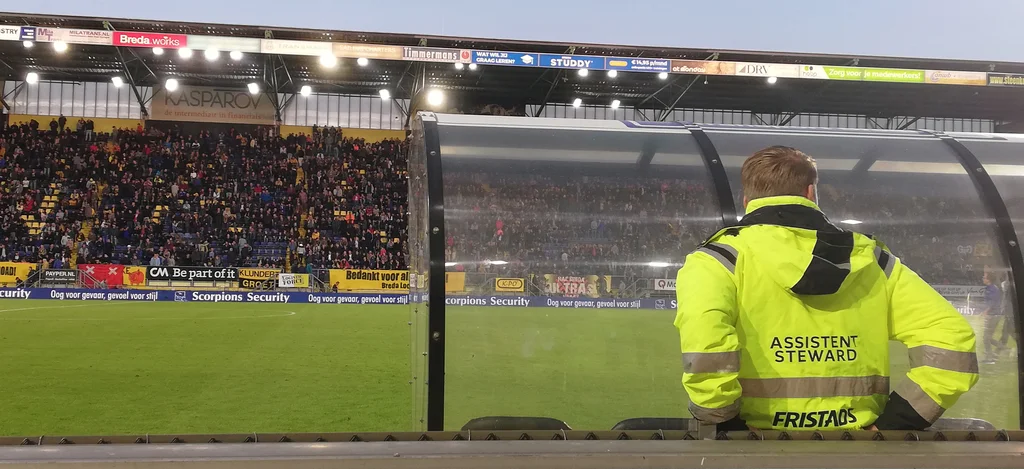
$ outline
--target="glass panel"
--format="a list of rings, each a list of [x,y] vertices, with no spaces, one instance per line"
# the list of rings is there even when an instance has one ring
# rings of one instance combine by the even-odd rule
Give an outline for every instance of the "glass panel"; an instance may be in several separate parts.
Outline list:
[[[27,89],[31,92],[34,91],[31,96],[35,97],[37,111],[34,113],[42,116],[49,115],[50,94],[51,88],[51,82],[39,82],[35,85],[29,85]],[[49,124],[45,122],[40,121],[40,129]]]
[[[722,156],[738,206],[742,207],[740,168],[745,159],[758,150],[773,145],[785,145],[800,149],[817,160],[820,175],[819,194],[822,209],[841,226],[877,236],[907,265],[940,291],[966,316],[981,339],[985,321],[976,315],[984,306],[984,295],[964,292],[979,292],[988,272],[997,278],[1008,270],[1008,263],[996,248],[995,223],[983,205],[970,179],[949,147],[938,139],[913,132],[889,131],[731,128],[709,128],[708,133]],[[982,358],[996,360],[981,365],[981,382],[944,416],[986,419],[998,428],[1018,428],[1016,355],[987,356],[981,353]],[[895,386],[903,379],[908,363],[905,347],[894,342],[891,348],[891,375]],[[977,253],[979,246],[986,255],[981,258]],[[975,287],[963,289],[948,286]]]
[[[951,134],[973,152],[989,173],[1007,208],[1019,242],[1024,239],[1024,136],[1011,134]],[[1016,299],[1021,292],[1015,292],[1013,278],[1009,271],[1003,271],[994,276],[992,283],[1002,294],[998,307],[989,308],[990,315],[978,319],[982,324],[982,331],[978,341],[980,349],[988,360],[993,356],[1000,365],[1002,374],[1011,375],[1015,370],[1010,367],[1016,364],[1011,358],[1018,355],[1019,343],[1018,325],[1023,311],[1015,311]],[[986,264],[1000,252],[998,244],[992,249],[987,245],[975,246],[970,254],[978,264]],[[1006,383],[1007,378],[1001,380],[1008,392],[1017,389]]]
[[[494,415],[547,416],[563,420],[575,429],[608,429],[623,419],[644,416],[687,417],[687,399],[680,382],[678,333],[672,326],[675,292],[654,289],[657,280],[674,278],[683,256],[717,228],[719,210],[700,154],[690,134],[681,128],[630,129],[620,121],[478,117],[441,115],[440,132],[444,170],[446,262],[449,273],[447,307],[446,429],[457,429],[473,418]],[[636,164],[645,154],[653,159],[648,169]]]
[[[374,98],[364,96],[360,96],[360,106],[359,123],[358,128],[364,128],[362,129],[370,128],[371,118],[370,119],[371,109],[371,104]]]
[[[329,120],[329,111],[331,104],[331,96],[325,95],[320,95],[318,98],[317,110],[316,117],[313,123],[319,126],[325,126]]]
[[[350,122],[350,99],[348,96],[341,95],[337,96],[338,110],[338,116],[336,122],[336,126],[345,128],[351,127]]]
[[[96,97],[95,110],[93,117],[107,117],[108,84],[104,83],[96,83]],[[98,131],[100,129],[94,129]]]
[[[122,118],[130,118],[130,109],[133,105],[137,106],[136,101],[129,87],[123,86],[119,88],[119,93],[118,112],[117,117]]]
[[[412,416],[411,429],[421,431],[426,430],[427,364],[427,340],[428,328],[427,293],[430,252],[427,220],[428,212],[426,162],[426,156],[422,120],[414,119],[412,123],[412,137],[408,163],[409,198],[408,233],[409,270],[410,274],[410,379],[412,406]],[[347,103],[347,99],[343,99],[342,103]]]
[[[84,82],[83,109],[82,115],[86,117],[94,117],[96,110],[96,91],[97,83],[93,82]]]
[[[81,110],[81,105],[82,95],[81,93],[82,83],[63,83],[62,88],[61,103],[60,105],[61,113],[68,117],[75,115],[75,109]]]

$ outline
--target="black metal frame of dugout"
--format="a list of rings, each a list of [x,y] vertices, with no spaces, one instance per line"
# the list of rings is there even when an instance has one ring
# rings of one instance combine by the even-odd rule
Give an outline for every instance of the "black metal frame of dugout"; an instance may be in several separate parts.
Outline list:
[[[423,127],[427,164],[429,247],[429,297],[428,310],[429,318],[428,344],[427,431],[442,431],[444,427],[445,399],[444,375],[445,363],[446,324],[445,303],[444,197],[441,144],[437,121],[423,120]],[[938,139],[952,150],[960,164],[968,174],[985,208],[995,221],[1000,252],[1008,262],[1015,290],[1014,320],[1018,340],[1024,337],[1024,321],[1019,320],[1024,308],[1024,259],[1015,229],[1005,204],[991,177],[975,155],[963,143],[942,132],[917,131],[922,134]],[[732,195],[732,189],[719,153],[712,138],[698,124],[682,124],[696,142],[713,185],[722,226],[730,226],[736,223],[738,211]],[[1018,344],[1018,389],[1024,390],[1024,361]],[[1019,392],[1020,408],[1019,423],[1024,429],[1024,392]],[[636,162],[641,166],[650,163],[652,155],[642,155]]]

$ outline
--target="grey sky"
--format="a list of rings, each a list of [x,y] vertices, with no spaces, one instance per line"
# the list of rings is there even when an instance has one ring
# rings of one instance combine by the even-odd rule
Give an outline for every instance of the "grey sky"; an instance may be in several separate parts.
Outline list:
[[[0,9],[42,13],[332,29],[433,34],[530,40],[629,45],[695,47],[801,52],[970,59],[1000,61],[1024,61],[1024,36],[1019,28],[1024,15],[1024,0],[797,0],[775,1],[738,0],[674,1],[580,1],[534,0],[498,1],[434,0],[347,1],[341,0],[270,1],[176,0],[172,2],[108,0],[71,1],[62,0],[47,2],[6,2]]]

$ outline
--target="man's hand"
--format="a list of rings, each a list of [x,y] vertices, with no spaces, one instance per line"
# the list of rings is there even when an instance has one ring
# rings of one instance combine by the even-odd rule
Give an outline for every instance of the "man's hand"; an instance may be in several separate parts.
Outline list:
[[[864,427],[865,430],[871,431],[875,431],[875,432],[879,431],[876,425],[871,425],[867,427]]]

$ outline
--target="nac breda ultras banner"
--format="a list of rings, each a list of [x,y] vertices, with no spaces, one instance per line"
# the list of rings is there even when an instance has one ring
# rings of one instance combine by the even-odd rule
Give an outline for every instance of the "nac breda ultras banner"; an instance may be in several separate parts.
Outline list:
[[[585,297],[596,298],[610,291],[610,286],[611,280],[610,276],[587,275],[583,276],[565,276],[554,274],[546,274],[543,276],[545,284],[545,293],[553,295],[559,295],[567,297]]]
[[[239,124],[274,125],[276,113],[269,97],[264,92],[253,96],[245,89],[231,89],[191,86],[182,86],[174,91],[168,91],[162,88],[157,91],[152,100],[150,119],[158,120],[198,122],[213,122]]]
[[[200,267],[182,267],[160,266],[151,266],[146,268],[146,279],[152,281],[187,281],[210,282],[221,282],[238,280],[238,271],[234,268]]]

